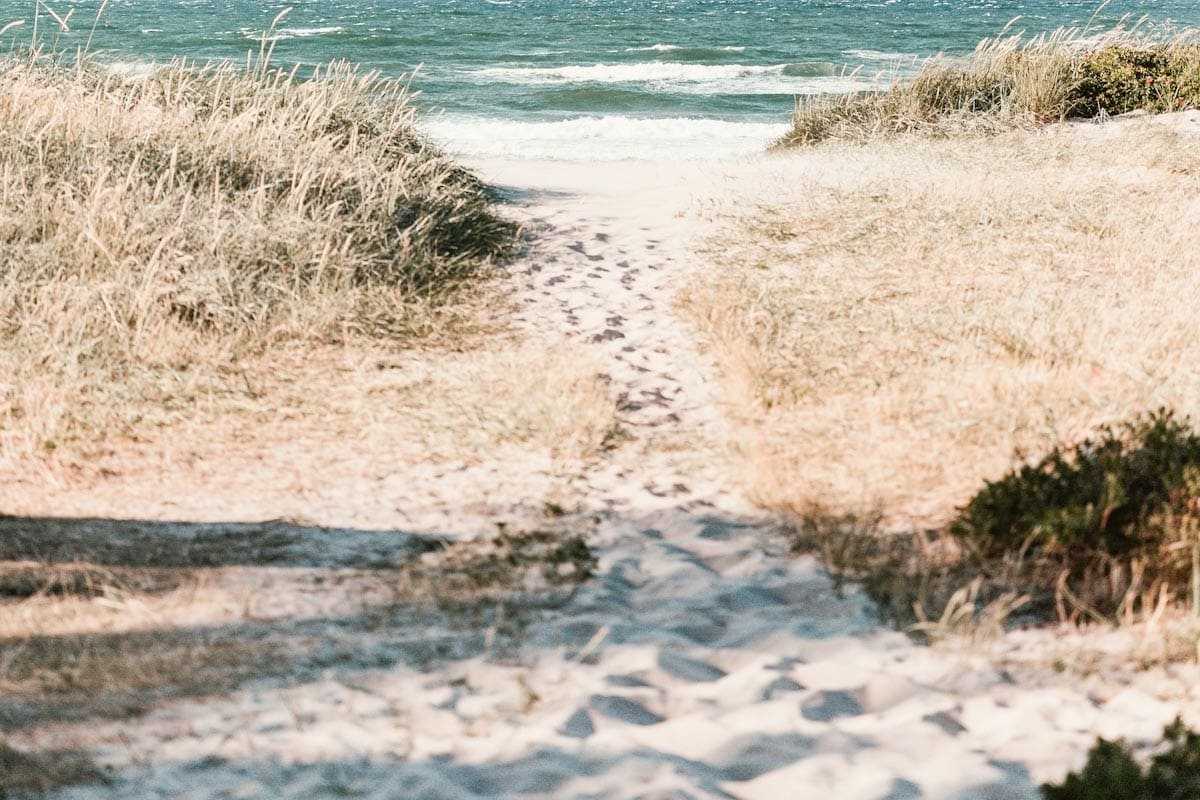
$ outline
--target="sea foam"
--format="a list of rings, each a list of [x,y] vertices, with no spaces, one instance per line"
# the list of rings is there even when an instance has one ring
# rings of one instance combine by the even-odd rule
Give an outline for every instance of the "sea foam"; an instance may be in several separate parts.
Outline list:
[[[626,83],[668,81],[684,82],[742,78],[771,74],[783,74],[789,65],[785,64],[757,66],[736,64],[714,65],[654,61],[642,63],[622,64],[570,65],[554,67],[493,67],[476,70],[471,74],[481,77],[519,83],[566,83],[579,82]]]
[[[869,49],[849,49],[842,51],[842,55],[854,59],[858,59],[866,61],[885,62],[895,62],[912,61],[919,58],[918,54],[914,53],[884,51]]]
[[[624,52],[673,52],[683,50],[707,51],[716,52],[737,53],[744,52],[746,48],[743,46],[719,46],[715,47],[691,46],[686,47],[672,44],[656,43],[657,44],[641,47],[631,47],[625,48]]]
[[[584,116],[558,121],[512,121],[448,115],[425,120],[423,127],[433,138],[456,155],[489,158],[574,161],[615,161],[626,160],[681,161],[727,159],[761,152],[788,130],[787,123],[741,122],[692,118],[643,119],[620,116]]]
[[[638,84],[649,90],[662,90],[694,94],[812,94],[850,92],[871,88],[871,84],[854,75],[834,75],[832,66],[823,64],[721,65],[652,61],[628,64],[569,65],[554,67],[490,67],[471,71],[471,76],[478,79],[503,83],[532,85],[605,84]]]
[[[274,40],[279,41],[300,38],[300,39],[345,33],[345,28],[341,26],[319,26],[315,27],[286,27],[273,31],[267,37],[268,41]],[[263,38],[264,34],[261,30],[257,31],[243,28],[240,33],[245,38],[257,41]]]

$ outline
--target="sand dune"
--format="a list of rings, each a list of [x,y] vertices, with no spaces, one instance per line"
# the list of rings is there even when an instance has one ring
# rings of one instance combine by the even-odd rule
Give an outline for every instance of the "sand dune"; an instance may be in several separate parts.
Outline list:
[[[57,724],[27,736],[33,746],[82,746],[115,770],[112,786],[66,789],[62,797],[283,798],[320,797],[423,798],[546,797],[901,800],[905,798],[1034,798],[1039,784],[1079,765],[1097,733],[1152,738],[1185,704],[1200,705],[1194,666],[1114,681],[1009,674],[979,650],[921,646],[877,623],[868,601],[854,590],[839,593],[815,561],[786,554],[774,520],[741,500],[723,465],[721,400],[692,332],[671,311],[681,279],[694,265],[689,247],[704,230],[707,198],[793,168],[786,157],[724,167],[491,163],[478,165],[536,237],[517,269],[516,322],[535,343],[581,345],[594,355],[617,402],[621,445],[593,459],[570,480],[582,501],[577,516],[594,518],[598,575],[556,608],[538,610],[509,652],[467,647],[466,652],[376,666],[368,632],[342,639],[332,626],[326,642],[337,654],[318,675],[262,681],[210,702],[170,701],[143,719]],[[455,475],[414,474],[406,517],[435,520],[441,534],[454,534],[453,503],[492,490],[499,473],[527,466],[512,462]],[[1045,640],[1033,634],[1006,645],[1036,647]],[[403,649],[395,629],[378,636]],[[444,637],[468,637],[451,627]],[[439,511],[422,515],[422,501]]]

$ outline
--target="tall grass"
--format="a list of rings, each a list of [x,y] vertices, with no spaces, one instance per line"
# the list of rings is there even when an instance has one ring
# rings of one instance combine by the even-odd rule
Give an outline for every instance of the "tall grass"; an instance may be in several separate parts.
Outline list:
[[[365,336],[399,339],[426,336],[461,316],[453,303],[513,246],[515,227],[492,212],[484,186],[419,135],[405,84],[335,63],[306,79],[266,67],[269,51],[245,68],[177,62],[139,74],[120,74],[85,59],[69,61],[19,53],[0,64],[0,339],[0,456],[18,457],[136,425],[150,406],[186,405],[196,393],[220,393],[243,381],[239,359],[292,343],[329,343]]]
[[[736,416],[736,447],[747,488],[759,502],[797,515],[802,538],[854,578],[871,579],[891,612],[912,618],[918,600],[926,616],[937,620],[962,586],[981,572],[951,537],[921,535],[943,530],[989,481],[1099,435],[1160,406],[1194,419],[1200,414],[1200,381],[1190,364],[1200,357],[1200,340],[1188,298],[1200,296],[1197,189],[1200,166],[1193,137],[1166,117],[1154,117],[1122,126],[1061,129],[1047,135],[935,140],[920,136],[832,146],[770,162],[770,200],[761,200],[762,176],[749,197],[734,194],[727,233],[714,242],[710,264],[683,296],[683,305],[700,326],[722,372],[728,406]],[[1107,614],[1133,609],[1153,615],[1164,582],[1170,599],[1190,596],[1191,552],[1155,553],[1148,549],[1121,551],[1102,595],[1082,591],[1108,562],[1067,575],[1073,594]],[[1037,553],[1050,578],[1039,583],[1009,581],[1008,567],[1021,563],[1019,545],[1043,519],[1000,519],[997,525],[1016,539],[1018,558],[996,565],[995,581],[1038,596],[1024,612],[1055,615],[1055,579],[1066,564],[1046,548]],[[1079,504],[1079,520],[1112,506],[1106,471],[1079,482],[1098,491],[1055,502]],[[1145,481],[1117,476],[1132,494],[1144,494]],[[983,591],[974,606],[1001,598]],[[1193,541],[1180,534],[1169,545]]]
[[[776,146],[791,147],[831,139],[861,140],[879,136],[913,133],[944,135],[967,132],[991,133],[1004,129],[1026,127],[1073,118],[1117,115],[1140,109],[1153,113],[1200,108],[1200,44],[1195,31],[1183,31],[1166,40],[1121,27],[1101,35],[1089,29],[1064,29],[1029,39],[1019,34],[983,40],[969,57],[958,59],[939,56],[924,63],[914,78],[897,81],[881,91],[809,98],[795,110],[792,129]]]

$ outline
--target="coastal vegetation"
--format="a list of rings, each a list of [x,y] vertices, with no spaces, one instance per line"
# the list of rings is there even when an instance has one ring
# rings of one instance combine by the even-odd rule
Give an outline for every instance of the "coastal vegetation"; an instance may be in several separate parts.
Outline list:
[[[1056,446],[1038,462],[1024,464],[997,480],[991,481],[960,509],[948,531],[975,560],[1024,560],[1022,570],[1034,581],[1059,584],[1058,591],[1078,608],[1102,619],[1120,614],[1126,604],[1143,595],[1151,605],[1156,599],[1189,600],[1193,610],[1200,614],[1200,437],[1188,422],[1176,419],[1169,410],[1160,410],[1118,429],[1102,428],[1096,438],[1086,439],[1069,448]]]
[[[661,523],[634,504],[573,504],[585,463],[621,440],[614,414],[640,403],[568,343],[532,342],[507,327],[502,264],[520,248],[519,228],[496,211],[489,189],[417,132],[406,85],[336,63],[305,78],[270,67],[265,38],[259,62],[240,67],[177,63],[131,72],[22,54],[0,70],[0,335],[0,504],[0,542],[0,733],[56,722],[134,717],[170,700],[212,701],[254,681],[326,683],[339,667],[370,668],[507,658],[505,636],[570,596],[600,568],[587,526]],[[1029,136],[1010,130],[1089,113],[1192,108],[1193,45],[1116,46],[1039,62],[1037,46],[991,43],[975,54],[980,75],[933,64],[909,87],[802,108],[791,144],[850,138],[794,154],[789,186],[762,179],[725,214],[705,269],[679,301],[716,357],[732,419],[736,471],[754,500],[795,520],[795,547],[820,552],[838,579],[859,580],[887,616],[924,638],[996,632],[1013,620],[1155,624],[1200,608],[1200,383],[1193,297],[1200,297],[1197,148],[1168,121],[1137,121]],[[1180,722],[1166,730],[1166,745],[1143,767],[1125,744],[1100,741],[1081,772],[1043,790],[1049,800],[1194,796],[1200,740]],[[59,502],[92,485],[133,485],[175,499],[212,492],[202,514],[227,515],[231,495],[254,515],[278,512],[277,498],[319,494],[321,481],[342,483],[320,500],[355,519],[344,529],[292,517],[264,522],[159,521],[123,494],[87,519],[68,519]],[[0,742],[0,797],[111,778],[79,752]],[[364,508],[393,486],[441,469],[453,493],[435,536],[393,502],[385,530],[368,530]],[[472,539],[467,506],[493,490],[510,504],[530,473],[562,480],[567,498],[521,493],[540,518]],[[1181,623],[1177,637],[1144,637],[1146,664],[1196,655],[1200,632]],[[615,597],[662,562],[615,559],[603,553]],[[611,630],[584,620],[567,669],[584,664]],[[520,675],[503,713],[519,720],[542,701],[537,690]],[[666,655],[652,669],[715,681],[723,669]],[[471,707],[452,682],[437,707],[451,717]],[[581,238],[572,245],[588,270],[609,271]],[[614,311],[607,333],[623,340],[636,329]],[[654,498],[689,494],[680,482],[666,492],[644,485]],[[613,686],[655,689],[632,673]],[[420,725],[394,707],[388,725]],[[911,130],[963,136],[885,138]],[[661,390],[641,395],[670,408]],[[297,731],[307,717],[288,706]]]
[[[1069,119],[1117,116],[1136,111],[1160,113],[1200,108],[1200,44],[1194,31],[1181,32],[1166,42],[1122,28],[1099,36],[1085,29],[1066,29],[1029,39],[1019,34],[982,41],[973,54],[964,58],[937,57],[922,64],[914,77],[898,79],[882,90],[807,98],[796,110],[791,129],[776,145],[782,149],[831,139],[855,140],[909,133],[943,136],[1028,128]]]
[[[521,247],[518,226],[499,213],[489,189],[418,131],[408,83],[337,62],[302,75],[271,66],[271,30],[244,65],[184,63],[117,69],[89,57],[22,51],[9,56],[0,71],[0,251],[5,263],[0,286],[0,475],[61,474],[99,478],[130,469],[121,452],[176,438],[213,443],[246,437],[244,421],[287,413],[286,427],[321,417],[321,436],[406,433],[407,451],[446,458],[486,444],[529,446],[569,458],[597,446],[607,434],[612,406],[589,364],[558,349],[526,346],[495,322],[507,304],[500,266]],[[263,425],[254,438],[305,435]],[[566,371],[550,382],[546,363]]]
[[[683,307],[701,326],[719,365],[736,425],[737,471],[758,501],[794,516],[797,546],[820,551],[838,574],[861,581],[891,619],[933,638],[953,630],[993,630],[1005,620],[1146,620],[1184,611],[1194,595],[1195,420],[1200,386],[1188,364],[1200,354],[1200,342],[1181,297],[1198,296],[1200,264],[1194,256],[1198,163],[1192,141],[1170,116],[1103,126],[1059,127],[1033,138],[1022,132],[942,139],[919,137],[836,144],[794,154],[793,185],[776,187],[773,199],[728,215],[725,233],[713,240],[714,264],[682,297]],[[1180,637],[1148,637],[1141,658],[1195,657],[1195,626],[1183,623]]]
[[[0,356],[0,453],[10,459],[130,432],[159,411],[181,410],[199,395],[222,396],[256,382],[246,367],[273,349],[370,339],[411,341],[435,337],[463,325],[470,293],[515,243],[515,226],[494,213],[482,184],[417,134],[404,84],[335,64],[306,80],[261,67],[170,65],[129,76],[90,63],[63,64],[47,57],[12,58],[4,66],[0,87],[0,152],[5,166],[0,181],[0,249],[6,266],[0,282],[0,314],[6,346]]]
[[[574,524],[502,530],[499,536],[451,544],[430,536],[422,549],[398,530],[383,534],[383,554],[367,560],[330,553],[362,531],[331,531],[301,518],[313,496],[329,490],[358,504],[332,513],[356,516],[368,502],[387,503],[396,471],[471,466],[493,456],[522,464],[490,485],[538,474],[537,492],[602,447],[613,430],[614,401],[588,359],[566,345],[531,343],[498,318],[509,308],[503,266],[521,248],[521,233],[482,182],[420,134],[406,83],[336,63],[305,76],[274,69],[266,45],[247,66],[176,63],[125,72],[97,62],[26,53],[9,56],[0,69],[0,506],[0,716],[0,734],[56,719],[137,715],[166,698],[216,696],[251,680],[319,673],[321,646],[306,626],[303,597],[320,596],[320,613],[348,636],[429,628],[429,653],[446,646],[436,632],[458,626],[464,646],[498,648],[527,609],[558,601],[589,575],[595,560]],[[9,746],[0,735],[0,795],[23,796],[106,776],[80,755]],[[216,524],[147,520],[177,518],[179,501]]]
[[[1193,800],[1200,796],[1200,734],[1187,728],[1178,718],[1164,730],[1162,746],[1145,768],[1134,757],[1128,745],[1123,742],[1100,739],[1089,753],[1087,763],[1080,771],[1069,774],[1061,784],[1046,784],[1042,789],[1045,800]]]
[[[1150,116],[1098,125],[1052,125],[1077,117],[1112,117],[1138,110],[1153,115],[1200,108],[1200,49],[1189,34],[1164,45],[1119,35],[1090,45],[1062,34],[1025,44],[1016,38],[986,42],[966,62],[932,61],[913,78],[881,92],[810,100],[796,112],[793,129],[775,148],[792,165],[790,185],[772,184],[772,199],[729,208],[707,269],[682,295],[681,306],[700,326],[720,368],[733,426],[734,467],[752,496],[792,519],[795,549],[819,554],[838,581],[855,580],[876,603],[882,616],[915,636],[978,646],[1006,629],[1056,623],[1123,632],[1107,644],[1036,647],[1008,664],[1085,675],[1121,664],[1142,668],[1197,658],[1200,646],[1200,445],[1196,375],[1187,364],[1200,355],[1200,341],[1178,298],[1200,296],[1200,263],[1194,258],[1199,168],[1189,114]],[[1197,735],[1177,720],[1158,745],[1098,740],[1082,770],[1042,789],[1047,799],[1197,797]]]

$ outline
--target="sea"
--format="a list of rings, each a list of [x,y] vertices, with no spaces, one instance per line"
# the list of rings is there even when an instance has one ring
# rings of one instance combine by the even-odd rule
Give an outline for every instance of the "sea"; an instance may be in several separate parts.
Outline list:
[[[0,35],[0,45],[29,43],[37,10],[38,35],[48,45],[70,53],[81,47],[123,70],[176,59],[244,62],[268,34],[274,45],[273,62],[302,69],[340,59],[410,81],[426,132],[450,151],[464,156],[602,161],[630,159],[713,159],[758,151],[784,132],[797,102],[807,96],[873,88],[910,73],[931,56],[968,54],[982,38],[1022,32],[1030,36],[1068,26],[1098,32],[1122,23],[1165,31],[1200,25],[1200,2],[1193,0],[987,0],[292,0],[288,3],[235,0],[108,0],[79,1],[0,0],[0,26],[21,22]]]

